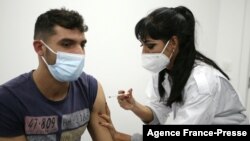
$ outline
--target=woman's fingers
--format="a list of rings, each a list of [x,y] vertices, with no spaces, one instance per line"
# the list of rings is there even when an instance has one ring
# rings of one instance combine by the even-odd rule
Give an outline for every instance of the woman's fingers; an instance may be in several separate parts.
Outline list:
[[[106,121],[106,122],[111,123],[111,119],[110,116],[109,116],[105,114],[100,114],[98,115]]]
[[[112,121],[110,117],[111,116],[109,116],[105,114],[99,114],[100,117],[106,121],[99,121],[99,123],[100,125],[105,127],[108,128],[113,138],[115,136],[113,135],[117,132],[116,131],[112,123]]]
[[[127,94],[121,94],[117,96],[117,99],[123,101],[121,100],[126,100],[130,98],[131,98],[132,94],[133,93],[129,93]]]
[[[109,108],[107,104],[107,101],[105,104],[105,110],[107,115],[110,116],[110,112]]]
[[[128,91],[128,94],[132,94],[133,89],[131,87]]]
[[[126,92],[124,90],[120,90],[119,89],[118,94],[124,94]]]
[[[99,124],[110,129],[114,128],[113,127],[112,124],[111,124],[107,122],[99,122]]]

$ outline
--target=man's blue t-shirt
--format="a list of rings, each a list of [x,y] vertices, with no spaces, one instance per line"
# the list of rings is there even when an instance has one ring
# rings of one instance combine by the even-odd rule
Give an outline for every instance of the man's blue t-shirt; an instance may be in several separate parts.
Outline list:
[[[29,141],[60,141],[65,140],[80,141],[81,136],[86,128],[87,125],[90,118],[90,113],[94,103],[97,93],[97,83],[96,79],[89,75],[82,73],[80,77],[76,81],[70,82],[70,85],[67,96],[61,101],[52,101],[43,96],[37,87],[32,77],[32,71],[19,76],[0,86],[0,137],[9,137],[14,136],[25,135]]]

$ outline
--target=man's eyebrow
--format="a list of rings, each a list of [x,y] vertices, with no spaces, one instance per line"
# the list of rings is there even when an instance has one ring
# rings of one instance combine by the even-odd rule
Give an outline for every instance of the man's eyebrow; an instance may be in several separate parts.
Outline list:
[[[68,38],[64,38],[59,41],[60,42],[66,41],[73,42],[77,42],[75,40]]]
[[[64,38],[59,41],[60,42],[66,42],[64,41],[69,42],[76,43],[77,41],[73,39],[68,38]],[[80,42],[86,44],[87,42],[87,40],[85,39]]]

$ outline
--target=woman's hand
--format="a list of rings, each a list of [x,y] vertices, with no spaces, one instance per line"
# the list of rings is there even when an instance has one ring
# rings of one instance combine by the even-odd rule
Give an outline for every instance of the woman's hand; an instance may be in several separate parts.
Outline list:
[[[107,102],[105,106],[106,110],[106,114],[99,113],[101,114],[98,115],[106,121],[107,122],[99,122],[99,124],[109,129],[111,135],[114,141],[131,141],[131,136],[127,134],[119,132],[117,132],[113,125],[110,114],[110,111],[108,107]]]
[[[133,97],[132,93],[132,89],[129,89],[127,93],[126,94],[124,90],[119,90],[118,93],[117,99],[119,104],[123,109],[128,110],[132,110],[135,106],[136,102],[134,98]]]
[[[154,119],[152,110],[150,108],[146,106],[141,104],[134,99],[132,93],[132,89],[129,89],[127,93],[123,90],[118,91],[118,97],[117,95],[118,102],[120,106],[121,107],[126,110],[130,110],[136,115],[143,121],[146,123],[148,123],[152,121]]]
[[[116,132],[116,131],[113,125],[112,121],[110,117],[112,117],[110,115],[110,111],[108,106],[106,102],[105,106],[106,112],[105,114],[101,113],[98,115],[106,121],[107,122],[99,122],[99,124],[109,129],[110,132],[113,139],[114,139]]]

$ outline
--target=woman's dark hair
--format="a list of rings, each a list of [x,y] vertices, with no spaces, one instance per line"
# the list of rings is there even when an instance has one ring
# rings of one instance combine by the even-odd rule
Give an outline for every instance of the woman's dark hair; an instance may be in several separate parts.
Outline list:
[[[161,98],[163,100],[165,95],[165,91],[162,85],[161,85],[164,80],[164,76],[167,71],[171,77],[172,83],[170,95],[167,100],[166,105],[171,107],[172,103],[177,102],[182,102],[183,98],[182,96],[182,92],[188,79],[195,64],[195,60],[199,60],[204,62],[212,66],[218,70],[228,79],[230,78],[217,66],[215,62],[205,56],[196,50],[195,45],[195,20],[193,15],[191,11],[187,8],[183,6],[180,6],[175,8],[168,8],[164,7],[156,9],[147,16],[143,18],[136,24],[135,29],[135,35],[138,40],[145,40],[148,35],[153,39],[158,40],[162,40],[166,42],[173,36],[177,36],[179,43],[179,51],[177,55],[172,69],[170,70],[164,70],[159,73],[159,78],[158,87]]]

